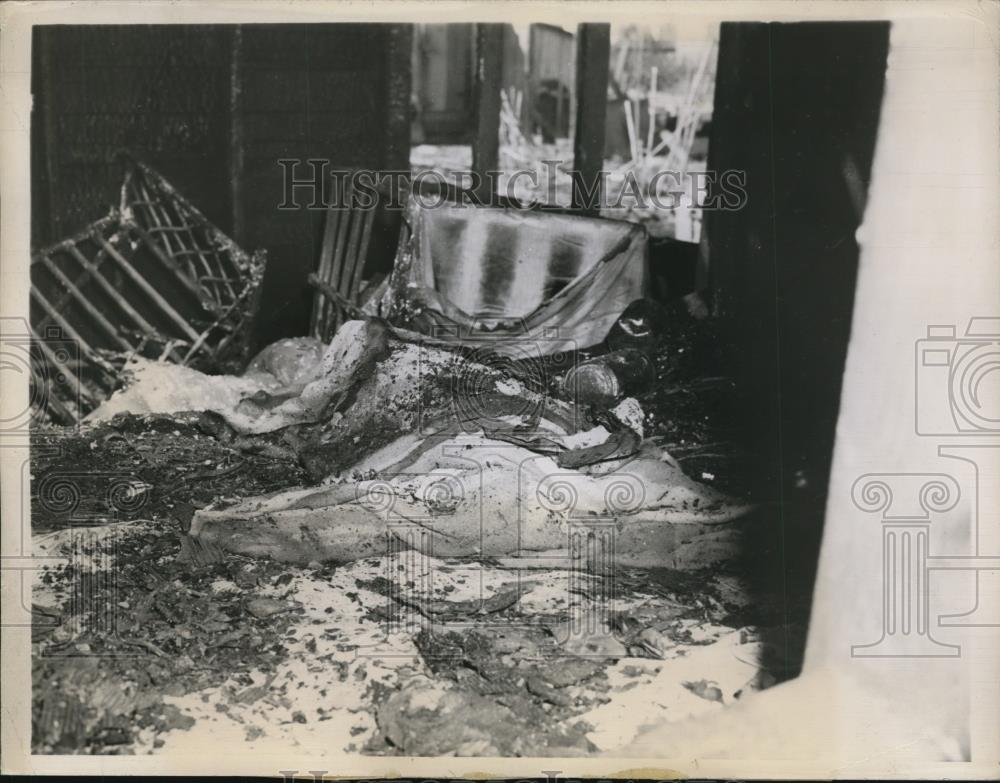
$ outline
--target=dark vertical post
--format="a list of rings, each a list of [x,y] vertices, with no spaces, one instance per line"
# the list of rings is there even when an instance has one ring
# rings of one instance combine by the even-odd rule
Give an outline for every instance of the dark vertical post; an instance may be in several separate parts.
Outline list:
[[[53,65],[53,35],[56,29],[39,26],[33,29],[32,58],[32,92],[34,100],[31,129],[32,137],[32,242],[38,246],[43,246],[53,241],[59,236],[61,227],[58,221],[62,206],[59,201],[58,176],[58,143],[56,130],[55,101],[56,80]]]
[[[498,162],[501,97],[500,93],[502,69],[503,24],[477,24],[476,29],[475,117],[475,134],[472,146],[472,169],[484,178],[476,193],[483,200],[491,195],[492,181],[486,178],[486,173],[496,170]]]
[[[386,91],[383,128],[384,136],[379,165],[386,172],[409,171],[411,133],[411,118],[412,60],[414,24],[393,24],[388,26],[385,51]],[[366,274],[382,273],[387,274],[393,269],[402,220],[402,211],[394,208],[378,208],[376,212],[364,269]],[[382,194],[395,204],[407,196],[401,189],[395,192],[386,189]],[[394,183],[399,180],[386,180]]]
[[[785,594],[811,596],[823,525],[844,368],[850,336],[859,251],[855,236],[861,219],[851,183],[867,184],[878,126],[890,30],[886,22],[827,23],[722,23],[707,171],[736,173],[744,180],[746,197],[740,209],[705,209],[710,290],[730,373],[738,393],[735,406],[741,454],[752,455],[741,472],[759,509],[762,530],[775,533],[747,539],[746,562],[768,563]],[[710,200],[718,198],[719,190],[709,183]],[[789,639],[773,640],[788,650]]]
[[[411,132],[410,102],[412,86],[411,61],[413,42],[413,26],[408,24],[392,24],[387,31],[386,62],[387,76],[385,136],[382,166],[388,170],[408,170]]]
[[[230,137],[229,159],[231,235],[238,242],[245,242],[243,212],[244,208],[242,182],[243,182],[245,149],[242,104],[243,77],[242,68],[242,25],[236,25],[233,30],[230,53],[229,106]]]
[[[574,208],[588,214],[598,214],[604,186],[600,178],[603,166],[610,46],[610,24],[597,24],[582,24],[578,26],[576,61],[576,115],[574,149],[574,164],[572,204]]]
[[[526,136],[530,139],[535,129],[535,119],[534,110],[538,85],[539,61],[540,57],[539,50],[540,36],[535,24],[529,25],[528,56],[526,87],[524,95],[520,120]]]

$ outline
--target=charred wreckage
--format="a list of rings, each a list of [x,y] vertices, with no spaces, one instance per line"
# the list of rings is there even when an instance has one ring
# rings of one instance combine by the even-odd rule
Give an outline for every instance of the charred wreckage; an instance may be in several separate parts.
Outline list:
[[[31,262],[31,319],[24,327],[32,371],[30,485],[32,550],[45,561],[32,594],[32,747],[39,753],[146,753],[209,740],[273,749],[318,742],[337,751],[388,755],[565,756],[628,752],[648,726],[706,715],[796,675],[799,669],[808,593],[789,598],[778,571],[764,573],[745,541],[772,543],[746,482],[728,343],[693,281],[699,256],[696,196],[709,185],[723,212],[746,201],[741,171],[712,175],[689,163],[709,113],[714,42],[700,51],[677,102],[651,82],[609,98],[607,72],[593,71],[607,25],[581,25],[577,141],[572,151],[559,89],[545,96],[540,115],[508,89],[479,90],[481,129],[470,170],[547,171],[549,180],[503,175],[497,182],[448,184],[469,162],[447,144],[410,147],[411,123],[442,138],[456,114],[426,112],[406,123],[406,94],[387,76],[370,108],[385,150],[361,150],[389,172],[427,156],[435,175],[382,182],[332,175],[311,156],[296,167],[266,139],[299,116],[271,105],[295,96],[273,90],[263,53],[292,32],[251,26],[170,31],[189,59],[169,59],[175,72],[229,51],[229,111],[219,129],[210,114],[184,131],[233,144],[228,157],[169,157],[173,136],[120,156],[121,180],[107,176],[105,150],[88,158],[55,141],[62,129],[105,120],[73,112],[70,72],[45,76],[62,101],[40,99],[39,135],[50,220]],[[388,74],[408,71],[410,50],[402,25],[358,27],[357,41],[389,52]],[[325,75],[308,86],[345,101],[339,49],[323,45],[313,52],[330,63],[290,60],[281,80],[318,67]],[[104,217],[75,232],[91,182],[69,176],[86,168],[117,201]],[[327,149],[366,141],[333,116],[316,122]],[[605,102],[625,121],[608,166],[601,157]],[[592,183],[598,195],[630,193],[653,204],[581,206]],[[477,51],[493,55],[504,25],[478,25]],[[141,62],[144,31],[123,36],[115,48]],[[92,30],[54,32],[50,45],[85,46]],[[294,35],[345,35],[340,25]],[[550,163],[573,156],[581,171]],[[193,76],[218,73],[214,59]]]

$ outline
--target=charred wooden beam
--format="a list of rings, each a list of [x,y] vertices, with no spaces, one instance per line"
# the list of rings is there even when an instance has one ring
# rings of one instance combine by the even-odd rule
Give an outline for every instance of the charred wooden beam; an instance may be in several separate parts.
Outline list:
[[[493,187],[487,173],[496,171],[499,157],[499,133],[501,106],[501,89],[503,42],[503,24],[478,24],[476,28],[475,118],[475,134],[472,146],[472,169],[483,178],[476,190],[478,196],[484,200],[490,196]]]
[[[239,242],[244,236],[244,200],[243,183],[245,164],[245,140],[243,110],[243,30],[241,24],[233,27],[230,54],[229,92],[229,105],[230,139],[228,164],[230,181],[231,234]]]
[[[610,24],[579,24],[577,40],[576,85],[577,106],[575,126],[572,207],[586,214],[599,214],[603,191],[601,172],[603,168],[610,46]]]
[[[409,167],[411,127],[411,103],[412,85],[411,62],[413,47],[413,24],[395,24],[387,26],[386,61],[387,82],[383,154],[383,165],[386,170],[403,170]]]

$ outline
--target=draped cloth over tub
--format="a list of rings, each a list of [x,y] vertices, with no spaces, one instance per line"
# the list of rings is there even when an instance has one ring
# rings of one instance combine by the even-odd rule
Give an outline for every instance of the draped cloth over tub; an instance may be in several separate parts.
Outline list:
[[[545,354],[590,347],[602,341],[628,304],[644,295],[648,285],[647,235],[643,226],[627,222],[537,211],[475,207],[458,204],[425,206],[412,196],[407,206],[407,229],[398,253],[393,275],[381,302],[382,312],[392,320],[449,343],[481,345],[485,339],[498,354],[519,355],[526,340]]]

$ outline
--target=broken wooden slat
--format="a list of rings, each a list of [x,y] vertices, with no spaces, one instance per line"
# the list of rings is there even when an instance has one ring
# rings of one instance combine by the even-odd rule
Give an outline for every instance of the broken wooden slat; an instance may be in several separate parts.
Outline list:
[[[364,210],[361,244],[356,257],[353,280],[350,285],[349,301],[353,304],[357,302],[363,275],[375,214],[375,208]]]
[[[357,301],[364,273],[377,208],[377,204],[362,207],[355,199],[353,180],[348,177],[335,180],[336,193],[327,211],[317,272],[310,276],[310,280],[318,290],[313,299],[314,303],[311,319],[311,334],[322,340],[329,340],[339,326],[345,313],[358,312]],[[320,295],[322,289],[327,295]]]
[[[337,208],[342,211],[341,218],[338,222],[336,240],[333,259],[333,264],[329,279],[330,284],[339,289],[340,277],[344,262],[344,256],[353,216],[353,188],[349,178],[344,185],[341,196],[341,200]]]
[[[86,403],[93,403],[93,398],[79,378],[67,364],[59,359],[46,340],[41,339],[33,328],[31,331],[33,340],[45,358],[49,365],[57,369],[72,386]],[[50,393],[46,397],[56,397]]]
[[[207,276],[212,276],[213,272],[202,253],[198,249],[198,242],[191,230],[191,222],[206,226],[207,220],[183,200],[177,192],[164,180],[146,167],[139,164],[129,179],[142,198],[132,203],[144,205],[156,226],[150,228],[150,235],[160,235],[163,239],[163,244],[170,256],[187,257],[190,275],[194,278],[201,278],[190,258],[191,254],[201,262]],[[215,299],[221,303],[237,294],[226,279],[227,293],[218,282],[212,288]],[[154,199],[150,193],[152,187],[170,198]],[[185,231],[192,244],[186,245],[180,235]],[[174,214],[170,214],[171,206]],[[178,247],[174,249],[175,242]]]
[[[148,232],[141,226],[135,223],[130,223],[127,227],[127,232],[134,232],[144,241],[145,245],[165,269],[192,295],[199,304],[205,304],[204,292],[199,289],[188,277],[176,275],[176,266],[165,254]]]
[[[67,336],[79,345],[82,354],[108,374],[112,374],[112,368],[79,333],[51,304],[38,290],[32,287],[30,291],[30,296],[45,312],[47,317],[60,327]],[[38,326],[42,326],[45,322],[41,322]]]
[[[126,350],[131,350],[131,345],[119,334],[117,330],[77,287],[47,255],[41,255],[41,261],[45,266],[59,281],[73,297],[75,301],[83,307],[91,318],[102,328],[109,337]]]
[[[332,205],[326,211],[325,222],[321,248],[319,267],[317,274],[319,280],[325,283],[328,279],[332,266],[335,239],[341,211]],[[314,304],[311,319],[311,334],[319,337],[325,330],[326,313],[328,304],[317,291],[314,295]]]
[[[332,268],[327,282],[337,291],[341,291],[340,283],[349,237],[355,217],[353,209],[353,183],[348,177],[344,182],[341,192],[341,196],[337,207],[342,213],[338,222]],[[328,311],[323,327],[324,331],[320,339],[329,340],[340,326],[340,311],[334,308]]]
[[[130,206],[144,206],[149,218],[154,224],[156,229],[161,229],[167,224],[164,218],[162,219],[152,200],[144,183],[140,181],[137,183],[136,172],[130,172],[126,185],[132,184],[138,191],[142,199],[130,202]],[[169,239],[169,235],[157,232],[151,226],[149,234],[154,235],[158,233],[163,237],[163,243],[166,251],[172,256],[176,251]]]
[[[348,300],[353,302],[350,292],[358,260],[358,251],[368,210],[352,210],[352,217],[350,233],[341,278],[337,284],[338,289]]]
[[[341,310],[347,314],[352,318],[361,317],[363,312],[355,305],[345,299],[343,295],[333,289],[330,285],[319,280],[315,273],[311,273],[308,277],[308,282],[330,302],[336,310]]]
[[[109,255],[113,258],[138,287],[187,335],[193,340],[198,340],[199,334],[132,266],[103,236],[95,235],[95,238]]]
[[[86,258],[84,254],[80,252],[76,246],[71,244],[63,248],[73,256],[89,273],[91,278],[101,286],[104,291],[115,303],[139,328],[145,334],[150,337],[158,337],[158,331],[132,307],[122,294],[100,273],[96,263]],[[134,348],[126,339],[117,336],[118,343],[129,351]]]
[[[155,225],[149,229],[150,236],[161,235],[163,246],[172,258],[183,258],[187,261],[189,274],[193,279],[201,277],[190,257],[193,254],[200,262],[209,276],[212,272],[200,254],[190,252],[181,239],[180,232],[187,228],[182,216],[178,216],[178,220],[172,221],[166,206],[157,202],[150,194],[148,186],[141,175],[145,173],[141,170],[133,173],[131,180],[143,199],[131,203],[144,205],[149,216]],[[220,290],[218,286],[214,286],[214,298],[219,299]],[[179,222],[180,226],[173,224]]]
[[[329,206],[323,239],[321,263],[325,262],[322,277],[324,281],[330,282],[334,266],[334,258],[336,251],[336,243],[339,235],[341,223],[346,221],[342,194],[335,195],[336,203]]]

